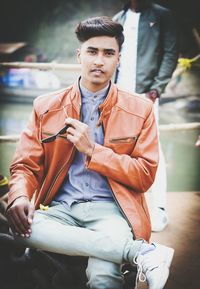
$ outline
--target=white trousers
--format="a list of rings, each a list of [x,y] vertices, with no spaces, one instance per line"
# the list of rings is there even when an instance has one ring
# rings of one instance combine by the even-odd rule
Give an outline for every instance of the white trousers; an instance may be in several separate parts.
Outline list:
[[[157,171],[154,183],[146,194],[146,198],[147,202],[150,212],[152,212],[155,208],[159,207],[166,208],[166,204],[167,186],[167,181],[166,164],[164,155],[162,149],[160,139],[159,142],[159,162]],[[156,121],[157,126],[158,126],[159,120],[159,102],[157,98],[154,104],[154,110]],[[159,138],[159,133],[158,136]]]

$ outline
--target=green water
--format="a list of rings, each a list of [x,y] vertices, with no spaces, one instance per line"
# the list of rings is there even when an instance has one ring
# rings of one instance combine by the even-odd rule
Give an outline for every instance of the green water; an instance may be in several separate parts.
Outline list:
[[[191,131],[161,132],[160,136],[166,160],[167,165],[168,187],[168,191],[200,191],[200,178],[199,174],[200,170],[200,149],[196,148],[194,144],[197,138],[199,132],[196,129]],[[0,135],[11,134],[19,134],[25,126],[29,118],[32,107],[32,104],[0,104]],[[196,121],[200,121],[200,117],[199,114],[192,115],[187,113],[178,112],[173,103],[165,106],[161,106],[160,117],[160,123],[178,123]],[[9,167],[15,150],[16,144],[14,143],[5,143],[0,145],[0,173],[9,176]]]
[[[168,191],[200,191],[200,149],[195,147],[194,145],[197,138],[197,131],[192,131],[182,132],[166,132],[161,134],[161,141],[163,149],[165,156],[167,167],[168,187]]]
[[[29,118],[32,107],[31,105],[15,104],[9,104],[11,103],[6,104],[0,103],[0,135],[10,135],[19,134],[24,128]],[[15,151],[16,145],[16,143],[0,143],[0,174],[4,175],[9,176],[9,167],[13,157]]]

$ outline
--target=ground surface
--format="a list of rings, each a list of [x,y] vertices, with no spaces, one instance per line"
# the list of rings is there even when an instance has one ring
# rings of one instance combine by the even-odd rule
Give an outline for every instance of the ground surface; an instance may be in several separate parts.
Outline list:
[[[175,254],[171,268],[170,276],[164,289],[200,289],[200,193],[194,192],[177,192],[173,193],[168,193],[168,211],[170,219],[170,223],[164,231],[160,233],[152,233],[152,240],[173,247],[175,250]],[[148,286],[139,284],[139,289],[146,289]]]

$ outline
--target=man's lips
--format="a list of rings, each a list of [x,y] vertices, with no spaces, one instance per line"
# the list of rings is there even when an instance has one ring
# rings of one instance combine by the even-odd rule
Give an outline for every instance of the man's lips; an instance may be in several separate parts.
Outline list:
[[[92,69],[91,72],[97,74],[103,74],[105,72],[101,69]]]

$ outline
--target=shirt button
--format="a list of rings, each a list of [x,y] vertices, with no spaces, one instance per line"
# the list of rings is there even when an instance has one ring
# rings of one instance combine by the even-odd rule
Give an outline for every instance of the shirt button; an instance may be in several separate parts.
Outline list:
[[[93,121],[94,119],[94,117],[90,117],[92,118],[89,120]]]
[[[94,98],[97,98],[97,95],[95,95]]]
[[[90,185],[87,183],[84,184],[88,187]]]

